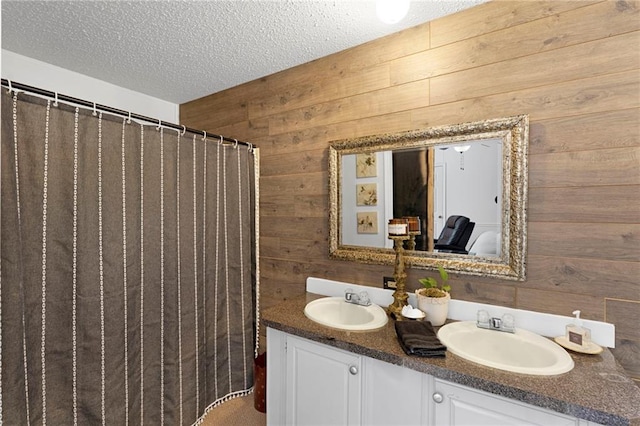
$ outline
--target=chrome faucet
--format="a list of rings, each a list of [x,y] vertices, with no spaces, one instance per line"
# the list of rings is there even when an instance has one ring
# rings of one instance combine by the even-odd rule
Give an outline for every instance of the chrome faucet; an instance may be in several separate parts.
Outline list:
[[[504,332],[515,333],[515,318],[510,314],[505,314],[500,318],[494,317],[490,317],[489,313],[485,310],[479,310],[477,313],[477,327],[492,330],[500,331]]]
[[[367,292],[363,291],[358,294],[354,292],[350,287],[345,292],[345,300],[346,302],[358,305],[367,306],[372,305],[370,300]]]

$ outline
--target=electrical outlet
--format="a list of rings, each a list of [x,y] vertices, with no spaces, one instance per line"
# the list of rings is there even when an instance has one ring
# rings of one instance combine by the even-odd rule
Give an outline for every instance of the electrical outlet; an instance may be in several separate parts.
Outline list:
[[[383,288],[386,289],[397,289],[397,285],[395,281],[394,277],[383,277]]]

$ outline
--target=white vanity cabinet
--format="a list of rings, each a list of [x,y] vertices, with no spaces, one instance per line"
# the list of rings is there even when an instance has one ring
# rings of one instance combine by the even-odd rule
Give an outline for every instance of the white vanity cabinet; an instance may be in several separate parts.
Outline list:
[[[352,353],[340,350],[281,332],[267,327],[267,425],[313,425],[317,424],[338,425],[360,424],[361,372],[361,357]]]
[[[507,425],[519,425],[594,426],[594,424],[570,416],[564,415],[545,409],[505,398],[457,384],[438,379],[434,379],[433,391],[431,397],[433,401],[433,416],[434,424],[440,426],[454,426],[467,425],[484,426]]]
[[[362,425],[373,426],[406,425],[428,425],[428,404],[424,404],[422,395],[427,393],[428,389],[430,376],[399,366],[367,357],[363,357],[363,370],[362,417]]]
[[[267,425],[417,425],[424,424],[421,418],[426,417],[421,400],[423,384],[423,375],[415,371],[359,355],[268,328],[267,337],[269,352],[267,366]]]
[[[362,358],[356,355],[293,336],[286,335],[286,386],[284,394],[285,408],[285,425],[311,425],[315,424],[338,425],[360,425],[361,385]]]
[[[472,425],[555,425],[593,426],[597,424],[450,382],[413,370],[288,334],[271,328],[267,328],[267,347],[269,352],[267,366],[267,424],[275,426],[288,425],[302,426],[307,425],[396,425],[451,426]]]

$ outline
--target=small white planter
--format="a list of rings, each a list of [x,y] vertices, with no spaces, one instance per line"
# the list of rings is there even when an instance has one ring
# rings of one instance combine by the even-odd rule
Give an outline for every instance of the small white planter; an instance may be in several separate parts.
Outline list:
[[[450,296],[449,292],[445,297],[434,298],[436,297],[428,297],[424,296],[419,293],[420,290],[416,290],[415,292],[418,303],[418,308],[426,313],[426,320],[430,321],[433,326],[440,326],[444,324],[447,318]]]

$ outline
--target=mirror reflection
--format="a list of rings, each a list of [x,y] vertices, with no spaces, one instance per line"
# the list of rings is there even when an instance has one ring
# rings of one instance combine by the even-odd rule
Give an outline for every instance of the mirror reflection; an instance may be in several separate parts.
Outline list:
[[[391,218],[409,218],[419,224],[405,247],[410,265],[414,267],[432,267],[438,262],[449,269],[479,275],[502,276],[513,279],[523,279],[526,236],[525,215],[527,176],[528,116],[517,116],[385,135],[335,141],[330,144],[330,257],[372,263],[393,263],[393,241],[388,238],[387,224]]]
[[[499,236],[501,228],[502,170],[502,152],[500,139],[465,141],[465,145],[438,145],[426,148],[399,149],[347,155],[342,156],[341,189],[343,195],[342,224],[342,244],[367,247],[392,248],[393,242],[386,236],[385,225],[390,218],[418,217],[420,231],[414,234],[406,249],[422,251],[432,251],[489,256],[499,256],[501,251]],[[357,165],[367,160],[371,165],[367,174]],[[370,224],[366,229],[362,223]]]

